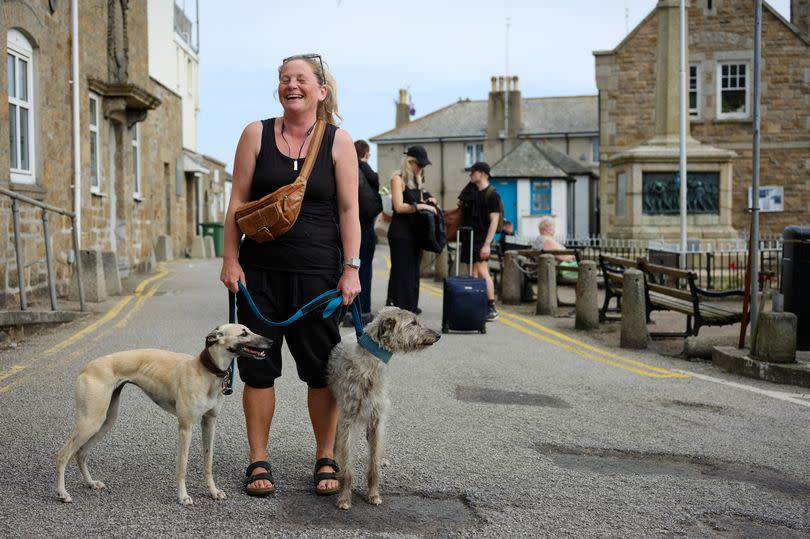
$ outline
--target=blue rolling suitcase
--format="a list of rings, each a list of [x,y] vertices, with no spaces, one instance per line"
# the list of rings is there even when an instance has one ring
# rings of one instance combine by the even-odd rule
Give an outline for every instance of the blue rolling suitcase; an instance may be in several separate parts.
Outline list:
[[[473,232],[471,227],[461,227],[457,234],[457,248],[455,266],[455,276],[445,278],[443,288],[442,332],[447,334],[450,330],[459,331],[477,331],[483,334],[486,333],[486,321],[488,306],[486,283],[485,279],[472,277],[472,266]],[[470,236],[469,266],[470,270],[470,276],[459,276],[459,261],[461,254],[460,234],[462,230],[469,230]]]

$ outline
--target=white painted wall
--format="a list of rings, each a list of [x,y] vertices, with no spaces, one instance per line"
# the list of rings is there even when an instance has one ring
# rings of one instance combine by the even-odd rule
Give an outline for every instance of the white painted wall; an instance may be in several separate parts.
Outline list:
[[[589,190],[590,176],[586,175],[575,175],[576,182],[575,187],[575,201],[574,232],[576,237],[587,237],[589,234],[589,214],[590,210],[588,206],[589,202]]]
[[[197,151],[197,132],[199,104],[199,57],[174,30],[174,0],[148,0],[147,8],[148,24],[148,49],[149,75],[168,88],[178,94],[182,99],[183,135],[183,147],[193,151]]]
[[[518,179],[517,184],[518,222],[519,237],[528,239],[532,239],[538,236],[538,225],[543,215],[531,215],[531,179]],[[557,233],[564,235],[567,216],[567,194],[569,186],[569,181],[552,179],[551,192],[552,215],[555,219]]]

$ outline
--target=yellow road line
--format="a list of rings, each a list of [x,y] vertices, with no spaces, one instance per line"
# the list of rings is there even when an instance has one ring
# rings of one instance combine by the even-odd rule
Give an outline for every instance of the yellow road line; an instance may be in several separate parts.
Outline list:
[[[154,295],[157,291],[162,283],[159,282],[153,287],[145,293],[141,295],[136,303],[133,307],[121,320],[116,323],[116,328],[122,328],[126,326],[133,314],[139,311],[143,306],[146,300]]]
[[[157,274],[139,283],[133,294],[122,299],[100,319],[84,328],[69,338],[55,345],[46,351],[31,364],[35,364],[49,356],[66,348],[81,339],[96,341],[100,339],[104,332],[91,338],[89,335],[117,316],[123,308],[135,298],[139,298],[132,311],[137,311],[142,307],[146,298],[153,296],[159,287],[159,283],[144,293],[143,291],[146,286],[165,277],[169,274],[169,270],[165,269],[164,264],[159,264]],[[30,371],[5,386],[0,387],[0,394],[4,393],[35,374],[47,371],[66,360],[72,359],[87,352],[82,348],[51,363],[43,369]],[[0,381],[4,380],[26,368],[25,366],[16,366],[12,370],[0,374]],[[130,313],[123,320],[129,320]]]
[[[610,358],[646,369],[656,371],[660,373],[670,375],[671,377],[688,378],[688,376],[666,369],[658,367],[639,361],[626,358],[608,351],[588,344],[580,340],[572,338],[524,317],[512,313],[508,311],[501,310],[501,314],[504,314],[506,317],[515,319],[534,328],[538,329],[559,339],[576,345],[590,351]]]
[[[13,365],[10,369],[0,372],[0,381],[1,381],[25,369],[26,367],[22,365]]]
[[[611,360],[596,354],[588,352],[536,332],[508,319],[502,319],[502,323],[514,329],[557,347],[594,361],[622,369],[637,374],[653,378],[689,378],[679,373],[664,374],[650,370],[643,370],[649,367],[639,368],[620,362]]]
[[[546,327],[534,321],[510,312],[502,308],[499,313],[507,318],[498,320],[506,325],[542,341],[572,352],[580,356],[638,374],[655,378],[689,378],[688,374],[680,373],[621,356],[571,337]],[[421,283],[422,289],[434,296],[442,297],[443,290],[432,285]],[[536,329],[553,336],[553,338],[545,336],[521,325],[518,322]]]
[[[157,274],[141,282],[138,286],[133,294],[123,298],[109,311],[100,319],[84,328],[69,338],[55,345],[43,353],[41,359],[61,350],[83,338],[116,317],[125,306],[136,297],[141,295],[142,291],[148,284],[164,277],[170,272],[164,268],[160,267]]]

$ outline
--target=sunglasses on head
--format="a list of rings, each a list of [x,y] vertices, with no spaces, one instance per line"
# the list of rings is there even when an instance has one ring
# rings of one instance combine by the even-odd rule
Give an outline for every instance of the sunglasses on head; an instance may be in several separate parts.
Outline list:
[[[319,78],[322,84],[325,84],[325,72],[322,60],[321,55],[314,53],[310,53],[308,54],[302,54],[296,55],[283,59],[282,64],[285,64],[289,61],[299,59],[313,59],[317,58],[319,62],[321,70]]]

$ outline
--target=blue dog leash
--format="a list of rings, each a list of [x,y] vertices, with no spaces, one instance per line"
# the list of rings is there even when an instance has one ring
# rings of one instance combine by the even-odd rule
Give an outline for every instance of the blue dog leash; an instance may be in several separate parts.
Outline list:
[[[269,326],[276,327],[286,326],[320,309],[324,319],[332,316],[342,303],[342,292],[337,289],[332,289],[321,294],[296,311],[293,315],[286,320],[281,322],[271,321],[264,317],[255,304],[250,294],[242,282],[238,282],[239,290],[245,297],[251,310],[258,319]],[[386,364],[390,361],[393,353],[381,347],[364,331],[356,297],[350,307],[352,311],[356,336],[358,344]],[[229,323],[236,323],[236,302],[235,293],[229,291]],[[223,394],[228,395],[233,394],[234,369],[234,359],[231,363],[228,383],[223,388]]]

